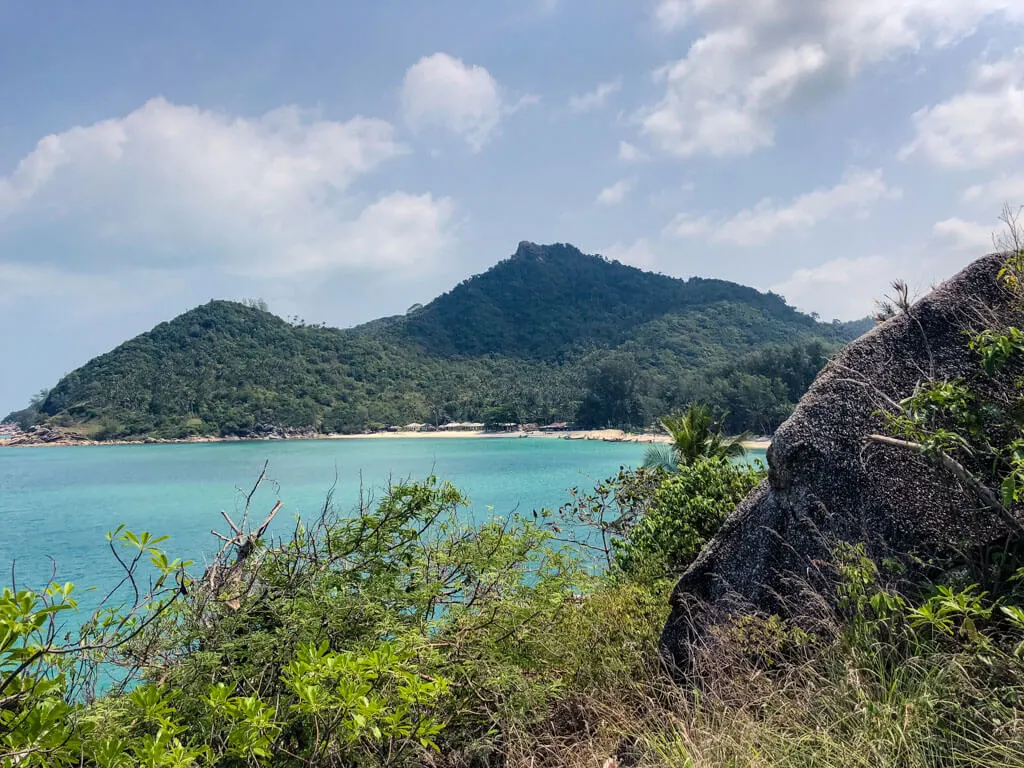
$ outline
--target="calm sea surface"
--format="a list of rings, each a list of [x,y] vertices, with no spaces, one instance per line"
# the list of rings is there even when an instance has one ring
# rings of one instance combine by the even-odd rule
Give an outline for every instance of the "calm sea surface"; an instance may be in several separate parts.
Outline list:
[[[278,534],[290,529],[297,514],[307,519],[316,516],[330,487],[336,483],[335,505],[342,513],[356,507],[360,486],[378,491],[389,479],[422,478],[432,473],[451,481],[471,499],[473,514],[478,517],[557,506],[567,500],[570,487],[588,488],[626,466],[641,464],[645,445],[547,439],[447,439],[363,440],[254,442],[171,445],[0,449],[0,567],[6,575],[0,581],[9,585],[12,562],[19,585],[37,587],[48,581],[53,568],[59,581],[72,581],[78,586],[108,587],[119,572],[106,544],[105,533],[124,523],[132,530],[171,536],[165,545],[170,555],[202,562],[218,548],[210,529],[224,530],[220,509],[233,514],[241,507],[239,488],[249,489],[267,460],[271,480],[256,497],[252,514],[258,523],[278,498],[284,503],[275,528]]]

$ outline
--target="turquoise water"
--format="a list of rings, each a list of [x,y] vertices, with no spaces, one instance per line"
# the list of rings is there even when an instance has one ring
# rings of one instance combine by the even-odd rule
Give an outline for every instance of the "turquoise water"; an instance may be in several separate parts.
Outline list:
[[[210,528],[223,531],[222,508],[234,516],[241,505],[239,488],[250,488],[266,460],[271,481],[255,499],[252,515],[258,523],[278,498],[284,505],[274,528],[278,534],[289,532],[296,516],[315,517],[336,477],[335,505],[342,513],[356,507],[360,486],[379,490],[389,479],[422,478],[432,473],[451,481],[471,499],[476,517],[557,506],[567,500],[570,487],[591,488],[598,481],[616,473],[621,465],[636,466],[642,461],[645,445],[547,439],[443,439],[300,441],[52,448],[5,448],[0,451],[0,569],[14,564],[18,584],[35,588],[48,581],[54,569],[58,580],[105,588],[120,574],[107,546],[104,534],[123,523],[136,532],[144,530],[172,537],[165,544],[169,554],[201,563],[218,548]]]

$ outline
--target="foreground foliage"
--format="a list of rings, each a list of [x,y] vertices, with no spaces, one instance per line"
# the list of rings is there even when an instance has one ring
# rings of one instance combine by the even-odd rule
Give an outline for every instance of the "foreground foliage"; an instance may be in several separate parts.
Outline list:
[[[664,590],[763,471],[705,458],[674,472],[624,471],[558,512],[473,523],[456,488],[435,479],[389,486],[378,500],[363,499],[354,514],[337,514],[329,498],[317,519],[298,524],[283,541],[266,538],[266,525],[230,521],[221,555],[200,575],[164,555],[157,537],[117,530],[110,544],[125,566],[125,581],[73,644],[60,640],[58,617],[75,610],[72,585],[52,585],[42,593],[5,591],[0,603],[0,764],[11,766],[208,766],[599,765],[615,755],[623,766],[1024,765],[1024,570],[990,593],[955,581],[916,597],[907,596],[856,547],[836,550],[837,613],[820,607],[814,627],[795,628],[773,617],[736,617],[707,648],[692,686],[675,686],[660,665],[655,642],[665,616]]]
[[[718,456],[698,459],[682,466],[664,478],[654,493],[649,509],[628,529],[628,535],[616,543],[615,564],[628,578],[649,583],[680,574],[689,566],[716,532],[728,515],[766,475],[762,466],[736,465]]]
[[[451,486],[431,478],[425,482],[393,485],[376,503],[364,502],[353,516],[338,516],[328,503],[317,521],[297,525],[289,540],[272,545],[250,531],[229,537],[222,556],[199,578],[187,578],[181,563],[168,561],[153,537],[119,531],[114,542],[134,555],[124,557],[129,607],[99,611],[96,627],[87,628],[79,645],[57,648],[54,614],[74,608],[72,586],[52,586],[44,593],[6,593],[0,606],[2,694],[0,743],[10,765],[298,765],[416,765],[436,753],[485,761],[520,729],[545,718],[567,690],[597,689],[637,674],[646,662],[663,609],[655,596],[630,584],[615,585],[590,575],[584,561],[551,545],[552,533],[534,520],[495,518],[479,526],[465,520],[462,496]],[[144,558],[159,572],[149,595],[134,597]],[[107,681],[107,693],[87,705],[79,694]]]

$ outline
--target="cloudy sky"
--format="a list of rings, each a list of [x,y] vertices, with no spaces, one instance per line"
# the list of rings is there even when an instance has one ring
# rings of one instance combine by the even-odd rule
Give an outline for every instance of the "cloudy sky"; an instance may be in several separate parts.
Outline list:
[[[1024,4],[1018,0],[410,0],[179,0],[163,3],[0,0],[0,412],[23,405],[31,393],[119,342],[211,298],[263,297],[275,312],[343,326],[406,310],[512,253],[519,241],[566,242],[665,274],[714,276],[780,292],[794,305],[827,318],[863,317],[895,276],[922,290],[987,250],[1002,201],[1024,202],[1024,47]]]

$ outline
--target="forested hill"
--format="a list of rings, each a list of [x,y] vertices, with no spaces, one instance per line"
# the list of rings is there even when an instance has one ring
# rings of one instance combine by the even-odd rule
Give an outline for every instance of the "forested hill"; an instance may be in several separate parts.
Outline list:
[[[539,246],[523,242],[514,256],[407,314],[346,330],[292,324],[256,307],[216,300],[173,319],[97,358],[63,378],[46,397],[10,417],[19,421],[69,427],[97,438],[250,434],[277,428],[351,432],[407,423],[572,421],[585,426],[642,426],[697,397],[732,411],[730,428],[770,431],[785,417],[826,359],[861,326],[819,322],[786,305],[781,297],[724,281],[695,278],[686,281],[649,273],[581,252],[569,245]]]
[[[680,280],[585,254],[567,243],[544,246],[522,241],[514,255],[482,274],[470,278],[428,304],[390,322],[371,324],[355,330],[376,333],[399,341],[415,343],[430,354],[449,356],[495,355],[528,359],[559,359],[574,350],[595,346],[608,347],[622,343],[641,326],[666,315],[690,313],[726,303],[739,304],[791,329],[815,333],[815,320],[786,305],[781,297],[729,282],[699,278]]]

